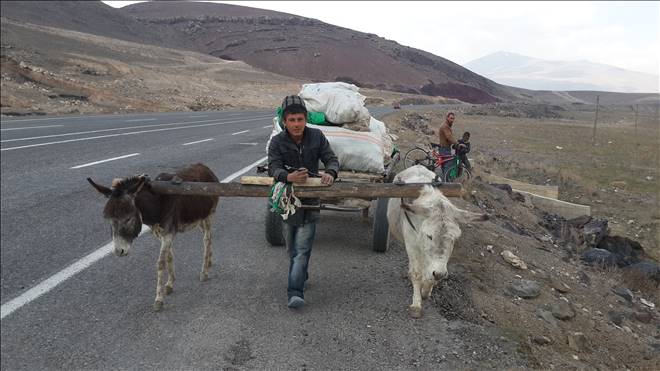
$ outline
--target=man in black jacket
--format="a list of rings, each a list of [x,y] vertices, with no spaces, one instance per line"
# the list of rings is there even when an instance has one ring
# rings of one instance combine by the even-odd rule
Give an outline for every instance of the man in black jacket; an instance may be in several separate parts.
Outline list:
[[[286,129],[272,138],[268,150],[268,163],[269,175],[275,178],[277,182],[298,183],[305,182],[309,176],[318,174],[319,160],[323,162],[326,170],[320,174],[322,183],[331,185],[337,176],[339,165],[337,158],[324,134],[318,129],[306,127],[307,111],[303,100],[298,96],[287,96],[282,103],[282,119]],[[315,233],[315,229],[319,214],[319,210],[299,209],[285,220],[285,237],[290,259],[288,282],[288,307],[297,308],[304,306],[304,286],[308,276],[308,266]],[[319,199],[303,199],[301,201],[303,205],[319,205]]]

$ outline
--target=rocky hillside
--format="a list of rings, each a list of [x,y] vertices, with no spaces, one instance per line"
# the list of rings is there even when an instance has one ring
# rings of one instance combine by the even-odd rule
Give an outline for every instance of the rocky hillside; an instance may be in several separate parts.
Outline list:
[[[99,2],[2,2],[3,17],[20,21],[79,31],[124,40],[174,48],[193,50],[228,60],[240,60],[260,69],[295,78],[316,81],[348,81],[363,87],[452,98],[474,103],[483,103],[524,98],[513,90],[478,75],[444,58],[379,37],[327,24],[317,20],[264,10],[223,4],[183,2],[153,2],[136,4],[119,9],[114,9]]]

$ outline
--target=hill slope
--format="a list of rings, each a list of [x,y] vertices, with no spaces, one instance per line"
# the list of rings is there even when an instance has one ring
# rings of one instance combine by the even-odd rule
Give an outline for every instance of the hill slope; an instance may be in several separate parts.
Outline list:
[[[633,93],[647,93],[658,92],[658,76],[639,72],[631,71],[608,65],[584,61],[550,61],[507,52],[498,52],[477,59],[467,63],[465,67],[477,73],[492,79],[502,84],[528,89],[541,90],[557,90],[561,91],[572,90],[601,91]]]
[[[2,2],[2,17],[24,22],[67,29],[134,42],[197,51],[230,60],[240,60],[264,70],[296,78],[317,81],[348,81],[364,87],[410,93],[450,97],[468,102],[479,103],[522,99],[515,91],[476,74],[446,59],[369,34],[359,32],[331,25],[315,20],[272,11],[224,4],[185,2],[154,2],[135,4],[119,9],[114,9],[100,2],[41,1],[37,2]]]

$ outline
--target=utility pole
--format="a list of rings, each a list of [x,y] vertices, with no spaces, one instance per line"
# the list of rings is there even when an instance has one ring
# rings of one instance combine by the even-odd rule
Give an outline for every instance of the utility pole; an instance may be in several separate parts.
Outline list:
[[[596,130],[598,117],[599,101],[599,95],[597,95],[596,108],[594,124],[593,128],[592,139],[592,146],[595,146],[596,142]]]
[[[635,146],[635,161],[636,163],[639,157],[639,145],[638,128],[638,106],[636,103],[635,108],[635,124],[634,128]]]

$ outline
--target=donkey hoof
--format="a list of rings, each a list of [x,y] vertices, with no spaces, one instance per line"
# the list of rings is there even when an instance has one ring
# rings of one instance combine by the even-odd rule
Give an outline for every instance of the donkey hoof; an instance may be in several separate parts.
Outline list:
[[[173,287],[171,286],[165,286],[165,294],[168,295],[172,293],[173,291]]]
[[[208,280],[208,274],[206,273],[200,273],[200,281],[203,282],[207,280]]]
[[[163,301],[155,301],[153,305],[153,310],[157,312],[161,310],[163,306]]]
[[[421,318],[422,316],[422,311],[421,307],[416,307],[410,306],[409,309],[409,314],[412,318],[417,319]]]

